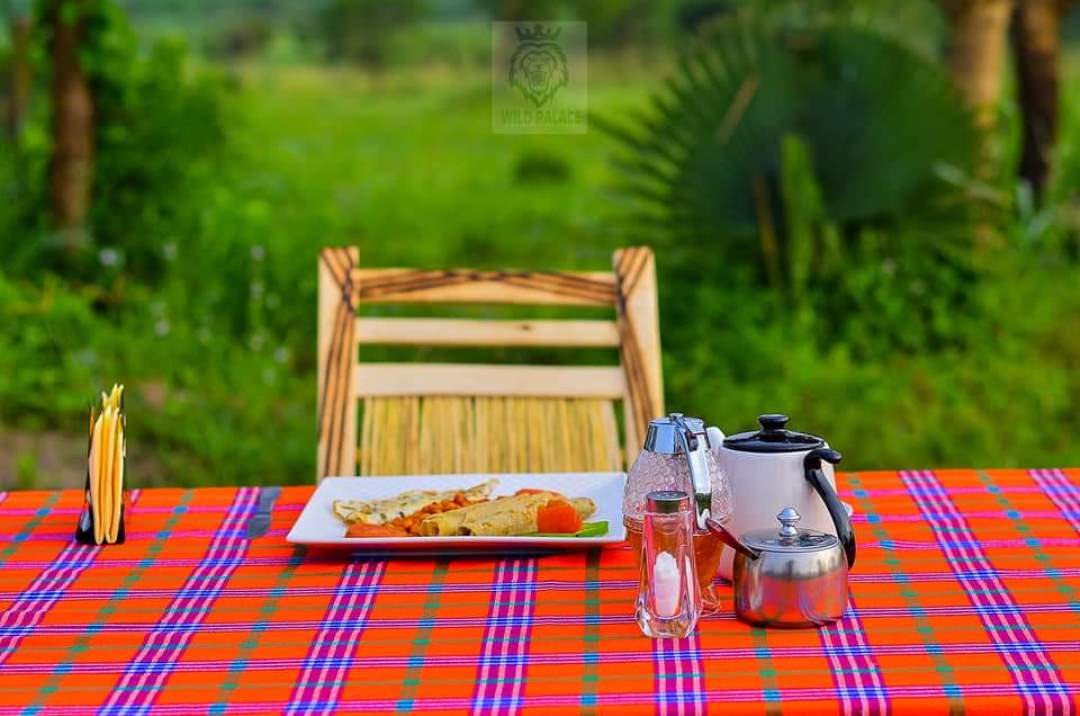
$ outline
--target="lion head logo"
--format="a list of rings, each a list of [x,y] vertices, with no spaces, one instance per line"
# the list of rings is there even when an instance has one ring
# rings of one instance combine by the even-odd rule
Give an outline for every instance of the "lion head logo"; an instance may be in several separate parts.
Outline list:
[[[547,103],[559,89],[566,86],[570,80],[566,57],[559,46],[555,41],[560,33],[561,29],[545,30],[538,22],[532,30],[525,28],[515,28],[519,43],[510,61],[509,81],[511,85],[517,87],[527,100],[531,100],[538,109]]]

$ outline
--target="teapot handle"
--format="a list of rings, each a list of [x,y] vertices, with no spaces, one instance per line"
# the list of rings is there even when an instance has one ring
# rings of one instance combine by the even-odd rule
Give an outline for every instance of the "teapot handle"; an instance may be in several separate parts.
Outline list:
[[[827,448],[817,448],[809,452],[804,461],[805,477],[824,502],[835,526],[838,538],[845,551],[849,569],[854,566],[856,554],[856,542],[850,519],[835,491],[826,478],[821,464],[823,460],[834,465],[839,463],[842,458],[840,452]]]

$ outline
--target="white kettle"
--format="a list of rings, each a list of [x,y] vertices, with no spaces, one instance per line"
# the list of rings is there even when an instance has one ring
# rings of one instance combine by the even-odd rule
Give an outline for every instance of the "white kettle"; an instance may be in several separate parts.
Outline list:
[[[768,414],[759,416],[760,430],[745,432],[725,437],[721,429],[710,426],[707,430],[709,444],[730,487],[733,511],[723,525],[731,534],[740,535],[752,530],[775,527],[776,514],[785,507],[794,507],[802,517],[801,526],[837,536],[844,548],[849,565],[854,565],[856,546],[849,516],[836,493],[833,466],[841,461],[840,453],[830,448],[824,439],[814,435],[787,430],[788,416],[779,414]],[[726,549],[719,570],[721,576],[731,580],[734,554]]]

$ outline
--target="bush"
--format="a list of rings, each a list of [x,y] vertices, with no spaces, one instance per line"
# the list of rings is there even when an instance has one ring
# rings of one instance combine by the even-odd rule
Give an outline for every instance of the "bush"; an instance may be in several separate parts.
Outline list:
[[[628,127],[600,122],[620,143],[620,187],[630,203],[625,220],[631,241],[660,244],[675,263],[746,281],[740,290],[774,309],[776,321],[794,313],[802,325],[813,322],[818,340],[844,342],[858,359],[899,350],[910,353],[954,344],[955,322],[966,310],[973,281],[971,206],[943,176],[967,177],[973,162],[976,133],[970,119],[944,71],[879,31],[852,22],[831,20],[789,27],[736,18],[716,25],[687,54],[677,74],[653,100],[652,107]],[[772,299],[755,297],[765,290]]]
[[[74,290],[53,278],[39,288],[10,281],[0,271],[0,325],[18,328],[5,330],[0,337],[0,421],[39,427],[52,427],[60,424],[79,425],[98,385],[106,384],[100,378],[103,368],[111,359],[109,344],[116,335],[109,324],[96,317],[91,293]],[[71,390],[77,385],[83,390]]]
[[[559,156],[540,152],[531,152],[520,155],[516,160],[513,171],[514,182],[525,184],[554,182],[553,183],[565,182],[570,176],[571,169],[567,162]]]
[[[319,25],[329,59],[365,65],[375,69],[383,68],[396,32],[414,22],[423,14],[424,8],[422,0],[396,0],[390,3],[379,0],[331,0],[322,12]]]
[[[0,250],[4,250],[8,270],[31,276],[58,269],[71,279],[120,290],[118,279],[154,284],[161,281],[167,254],[196,229],[207,196],[228,165],[224,79],[212,72],[194,70],[184,43],[177,38],[159,38],[145,54],[125,16],[111,0],[99,0],[90,5],[83,56],[95,100],[95,147],[92,209],[87,228],[88,240],[77,255],[57,256],[58,246],[50,235],[46,204],[49,118],[46,112],[35,113],[26,127],[20,144],[0,159],[0,179],[12,176],[12,183],[3,186],[15,200],[0,209]],[[18,183],[13,179],[16,162],[23,168]]]
[[[129,278],[149,283],[160,283],[168,256],[198,230],[203,208],[234,157],[227,154],[223,81],[218,77],[204,72],[190,73],[185,44],[173,38],[157,42],[146,57],[130,57],[104,67],[96,79],[99,106],[92,225],[96,246],[117,252]]]
[[[616,161],[629,240],[658,246],[668,399],[673,408],[705,415],[731,430],[749,428],[757,412],[790,412],[795,426],[824,433],[858,469],[951,465],[1073,464],[1080,455],[1071,441],[1036,428],[1049,421],[1071,435],[1080,425],[1075,409],[1080,377],[1074,369],[1078,339],[1060,333],[1077,315],[1076,267],[1060,249],[1061,208],[1025,209],[1022,192],[995,186],[991,196],[1020,196],[1020,202],[973,200],[969,178],[977,135],[943,69],[890,34],[844,17],[817,20],[790,3],[778,3],[796,16],[780,13],[766,21],[738,16],[714,24],[684,58],[675,76],[630,125],[599,122],[621,145]],[[973,243],[977,213],[1015,239],[1007,250],[979,253]]]
[[[727,431],[750,429],[758,412],[789,412],[793,427],[823,434],[845,454],[848,469],[1073,465],[1080,461],[1080,448],[1073,437],[1080,428],[1080,374],[1074,369],[1080,362],[1080,295],[1069,283],[1076,270],[1068,266],[1054,271],[1016,256],[1002,257],[1012,270],[977,288],[975,317],[956,324],[958,346],[915,353],[884,350],[872,356],[855,357],[849,342],[821,340],[818,329],[777,311],[768,294],[718,281],[698,284],[689,299],[694,319],[690,320],[662,294],[666,385],[670,407],[709,417]],[[880,319],[862,311],[851,318],[854,326]],[[661,290],[674,279],[661,280]]]

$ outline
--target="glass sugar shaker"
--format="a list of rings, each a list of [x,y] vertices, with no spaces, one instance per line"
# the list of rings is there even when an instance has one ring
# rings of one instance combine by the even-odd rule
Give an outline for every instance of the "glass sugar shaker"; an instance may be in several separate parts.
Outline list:
[[[701,595],[696,573],[693,545],[693,531],[694,515],[688,493],[682,491],[664,490],[651,492],[647,495],[642,532],[639,590],[636,605],[636,620],[644,635],[656,638],[682,638],[692,634],[702,611]]]

